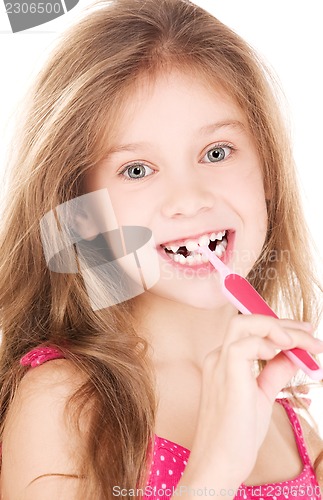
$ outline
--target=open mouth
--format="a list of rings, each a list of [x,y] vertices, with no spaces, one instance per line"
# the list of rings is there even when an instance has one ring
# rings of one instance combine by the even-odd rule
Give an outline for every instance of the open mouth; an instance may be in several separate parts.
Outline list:
[[[228,238],[229,230],[225,230],[206,234],[196,239],[188,240],[177,243],[176,242],[161,246],[168,256],[177,263],[184,265],[189,265],[191,266],[209,262],[208,261],[207,257],[196,251],[199,245],[204,246],[208,246],[211,251],[215,252],[216,256],[220,258],[224,256],[228,243]]]

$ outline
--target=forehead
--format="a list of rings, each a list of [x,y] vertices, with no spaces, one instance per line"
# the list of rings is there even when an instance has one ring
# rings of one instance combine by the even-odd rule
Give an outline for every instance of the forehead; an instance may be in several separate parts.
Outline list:
[[[122,107],[120,120],[117,135],[136,135],[144,132],[148,134],[161,129],[169,128],[174,130],[179,129],[188,131],[193,128],[217,121],[240,121],[246,125],[246,119],[242,110],[230,96],[218,85],[209,83],[202,79],[197,78],[184,72],[173,71],[167,74],[161,74],[152,79],[146,76],[140,77],[132,87]]]

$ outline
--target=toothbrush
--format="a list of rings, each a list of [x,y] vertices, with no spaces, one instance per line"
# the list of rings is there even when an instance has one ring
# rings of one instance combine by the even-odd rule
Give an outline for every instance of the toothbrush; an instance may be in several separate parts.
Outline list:
[[[205,255],[214,267],[220,274],[223,293],[234,306],[243,314],[261,314],[278,318],[278,317],[259,294],[247,280],[238,274],[234,273],[206,246],[200,246],[197,251]],[[312,356],[306,351],[298,348],[294,348],[289,350],[282,350],[284,354],[314,380],[323,380],[323,370]]]

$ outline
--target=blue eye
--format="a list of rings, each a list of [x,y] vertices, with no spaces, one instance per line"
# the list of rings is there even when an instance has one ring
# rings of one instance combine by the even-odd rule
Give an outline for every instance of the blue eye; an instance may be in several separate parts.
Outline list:
[[[149,169],[152,173],[154,171],[149,167],[141,163],[134,163],[134,164],[126,166],[118,175],[125,176],[125,180],[132,180],[141,179],[148,176],[145,175],[145,170]],[[126,174],[127,172],[127,175],[123,175]]]
[[[210,162],[214,163],[222,161],[227,158],[230,154],[232,152],[233,148],[232,146],[225,144],[221,144],[223,145],[217,145],[213,147],[207,151],[206,155],[205,155]]]

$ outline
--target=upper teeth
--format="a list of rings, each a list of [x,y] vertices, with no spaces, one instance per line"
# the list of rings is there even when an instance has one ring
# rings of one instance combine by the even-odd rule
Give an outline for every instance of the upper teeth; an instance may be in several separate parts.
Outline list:
[[[174,253],[176,253],[180,247],[180,246],[184,246],[186,247],[188,251],[193,251],[197,250],[198,246],[205,246],[209,245],[210,241],[221,240],[224,236],[226,232],[227,231],[223,231],[216,233],[214,232],[208,235],[204,235],[199,238],[196,240],[187,240],[182,242],[181,241],[179,245],[175,245],[165,246],[166,249],[170,250]]]

